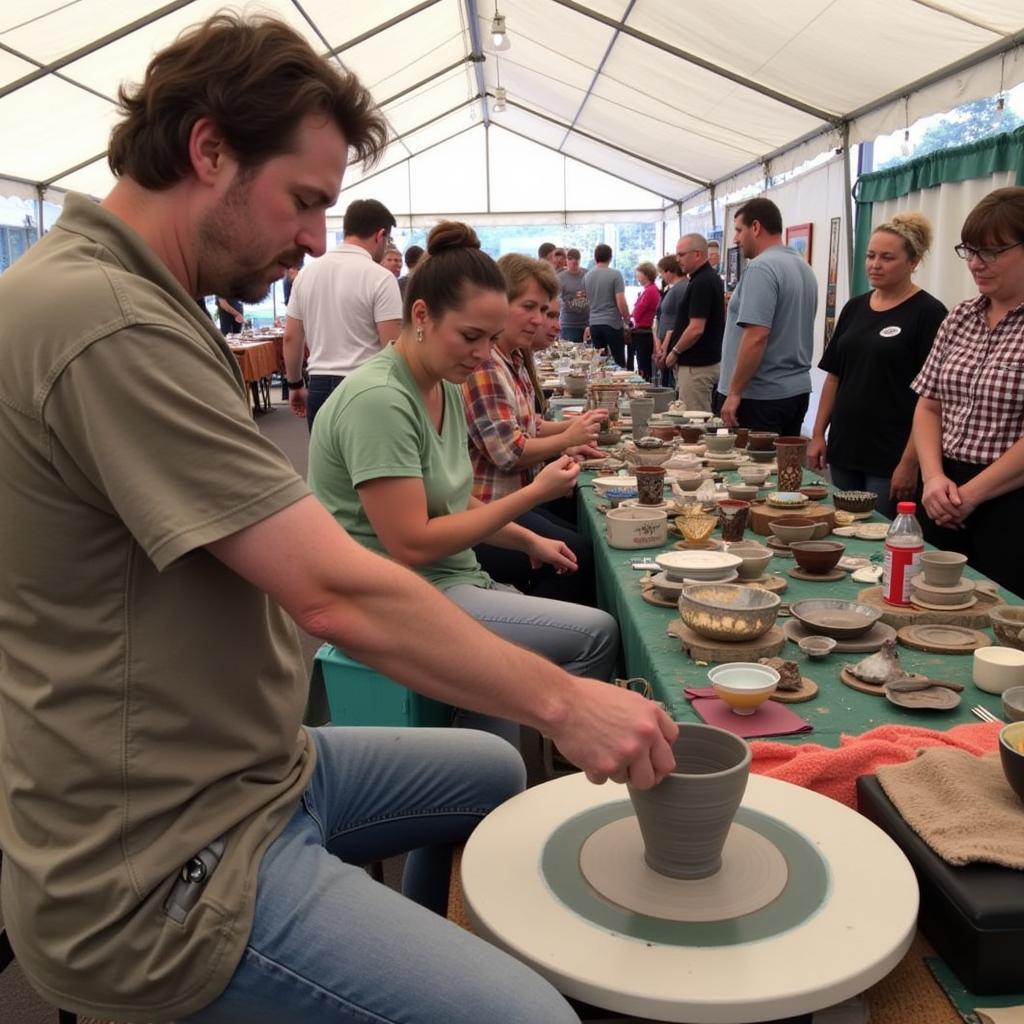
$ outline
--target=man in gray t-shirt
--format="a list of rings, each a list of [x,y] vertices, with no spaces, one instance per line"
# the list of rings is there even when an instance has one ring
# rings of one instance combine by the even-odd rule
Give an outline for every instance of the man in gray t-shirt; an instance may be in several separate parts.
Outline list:
[[[595,348],[606,348],[619,366],[625,366],[625,347],[624,328],[629,322],[629,313],[624,294],[624,282],[621,272],[611,269],[612,248],[603,242],[595,247],[594,258],[595,265],[584,277],[584,287],[589,305],[589,321],[591,341]]]
[[[571,248],[566,252],[567,266],[558,273],[561,296],[560,313],[560,335],[563,340],[582,343],[585,331],[589,323],[589,306],[584,285],[586,273],[580,266],[581,255],[579,249]]]
[[[810,368],[813,354],[813,327],[817,306],[817,282],[812,269],[798,252],[782,244],[782,217],[776,205],[766,198],[755,198],[739,208],[734,217],[735,241],[749,262],[729,302],[715,406],[726,424],[799,436],[811,392]]]

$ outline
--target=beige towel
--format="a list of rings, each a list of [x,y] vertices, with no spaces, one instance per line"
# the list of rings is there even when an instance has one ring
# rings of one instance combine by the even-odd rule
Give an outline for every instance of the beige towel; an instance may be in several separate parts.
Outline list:
[[[1024,1024],[1024,1006],[1014,1006],[1016,1007],[974,1009],[980,1024]]]
[[[917,759],[901,764],[880,767],[877,771],[879,781],[889,798],[907,822],[936,853],[949,863],[959,866],[973,862],[986,862],[1024,870],[1024,807],[1005,779],[998,754],[978,757],[959,749],[933,748],[923,751]]]

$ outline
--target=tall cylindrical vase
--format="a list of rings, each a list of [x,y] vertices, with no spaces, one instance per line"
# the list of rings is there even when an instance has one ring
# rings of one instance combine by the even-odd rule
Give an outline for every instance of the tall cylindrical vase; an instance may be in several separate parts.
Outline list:
[[[725,730],[699,723],[679,723],[679,734],[674,746],[677,767],[658,784],[647,791],[628,788],[643,839],[645,861],[656,872],[673,878],[696,879],[712,876],[720,869],[722,851],[745,791],[751,764],[751,751],[746,741]]]
[[[632,435],[634,440],[646,435],[648,422],[654,408],[654,398],[642,397],[644,398],[631,398],[630,403],[630,415],[632,422]]]
[[[780,491],[787,492],[794,492],[799,490],[803,481],[803,469],[806,459],[806,452],[808,444],[807,437],[780,437],[774,441],[778,471],[778,486]]]

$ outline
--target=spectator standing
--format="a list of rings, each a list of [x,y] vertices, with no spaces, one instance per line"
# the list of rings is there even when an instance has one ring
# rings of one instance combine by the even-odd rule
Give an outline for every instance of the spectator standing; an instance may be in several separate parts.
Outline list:
[[[657,268],[651,262],[643,262],[635,270],[641,290],[635,302],[631,317],[632,328],[626,354],[626,367],[632,369],[635,361],[636,369],[643,378],[649,382],[652,375],[653,343],[653,322],[661,297],[656,282],[658,274]]]
[[[675,332],[678,315],[678,307],[688,283],[675,255],[671,254],[664,257],[657,263],[663,285],[661,300],[655,318],[655,338],[654,359],[656,366],[666,369],[665,364],[667,349]],[[672,379],[672,372],[668,370],[667,385]]]
[[[971,565],[1019,596],[1024,596],[1024,547],[1016,541],[1024,515],[1024,187],[1010,187],[994,190],[974,207],[964,222],[956,254],[965,259],[980,294],[957,305],[942,323],[929,356],[912,386],[919,396],[914,419],[914,441],[924,481],[922,503],[929,520],[925,525],[925,537],[932,545],[966,554]]]
[[[240,299],[232,299],[216,296],[219,326],[222,334],[227,335],[241,332],[244,322],[244,305]]]
[[[566,253],[567,261],[566,267],[558,273],[558,278],[561,298],[560,309],[560,335],[562,339],[576,343],[582,342],[589,323],[589,304],[584,284],[586,273],[580,266],[581,253],[577,248],[569,248]]]
[[[395,274],[380,265],[396,220],[383,204],[373,199],[353,201],[346,210],[343,226],[344,243],[307,267],[295,281],[288,307],[283,347],[290,404],[296,415],[305,416],[310,430],[319,407],[346,376],[398,336],[401,320],[401,299]],[[308,388],[302,376],[304,347],[308,346]]]
[[[810,369],[813,352],[813,329],[818,297],[817,278],[799,252],[782,244],[783,219],[777,206],[769,199],[760,196],[743,204],[734,214],[735,242],[749,261],[728,304],[720,374],[714,405],[725,423],[792,436],[800,435],[811,392]]]
[[[622,273],[610,267],[613,253],[609,245],[602,243],[596,246],[594,252],[595,266],[585,274],[584,286],[589,306],[589,323],[590,339],[595,348],[606,349],[620,367],[626,367],[624,333],[629,321],[629,313],[624,295],[625,287]]]
[[[407,273],[399,278],[398,284],[401,296],[404,302],[405,293],[410,275],[417,265],[424,253],[423,248],[417,245],[410,245],[405,252],[404,257]]]
[[[393,274],[396,280],[400,277],[402,266],[402,255],[398,249],[394,245],[389,245],[380,261],[381,265]]]
[[[707,258],[707,241],[699,233],[682,236],[677,245],[677,260],[687,276],[688,283],[679,305],[677,327],[666,355],[666,367],[676,369],[677,392],[686,409],[711,411],[714,388],[719,376],[725,320],[725,306],[722,280]]]
[[[899,214],[876,228],[869,240],[865,260],[872,291],[852,298],[842,309],[832,337],[818,365],[826,372],[808,456],[809,465],[822,470],[828,464],[833,485],[844,490],[867,490],[878,494],[877,510],[893,520],[899,500],[916,500],[919,488],[919,466],[911,432],[917,397],[911,386],[931,350],[937,330],[948,312],[942,303],[914,283],[912,275],[931,246],[932,227],[920,213]]]

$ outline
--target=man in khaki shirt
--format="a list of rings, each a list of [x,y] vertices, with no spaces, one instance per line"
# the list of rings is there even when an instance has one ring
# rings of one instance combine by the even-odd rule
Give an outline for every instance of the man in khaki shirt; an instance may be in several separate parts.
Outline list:
[[[549,735],[596,782],[612,779],[649,787],[671,769],[675,727],[656,706],[627,691],[575,677],[484,630],[417,576],[356,544],[313,498],[282,455],[253,425],[236,361],[194,298],[217,293],[255,302],[304,255],[325,252],[325,211],[336,201],[349,150],[372,158],[386,141],[386,125],[355,78],[339,73],[283,23],[218,15],[155,56],[140,87],[127,89],[108,154],[118,182],[100,206],[71,195],[57,225],[0,280],[0,551],[0,836],[4,916],[20,965],[43,996],[78,1013],[132,1020],[235,1021],[563,1022],[575,1017],[554,989],[519,963],[442,920],[450,848],[524,782],[519,755],[503,740],[467,730],[302,728],[306,687],[294,621],[381,672],[437,700],[523,722]],[[372,882],[358,864],[408,850],[404,897]]]

